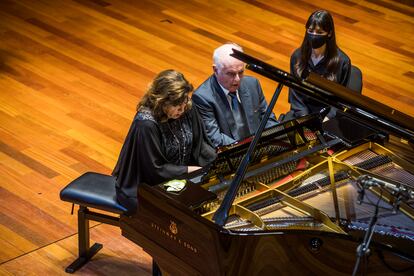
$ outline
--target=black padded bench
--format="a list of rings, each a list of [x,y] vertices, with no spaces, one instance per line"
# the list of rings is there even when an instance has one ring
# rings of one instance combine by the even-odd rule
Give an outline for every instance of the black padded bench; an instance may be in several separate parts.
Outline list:
[[[102,244],[96,243],[90,248],[89,225],[89,220],[100,222],[116,226],[119,226],[119,215],[127,212],[127,209],[118,203],[116,199],[115,182],[115,178],[111,176],[92,172],[87,172],[76,179],[66,186],[60,193],[61,200],[70,202],[79,205],[78,216],[78,245],[79,255],[77,259],[64,270],[68,273],[73,273],[85,264],[103,247]],[[88,209],[89,207],[114,213],[114,216],[96,212]]]

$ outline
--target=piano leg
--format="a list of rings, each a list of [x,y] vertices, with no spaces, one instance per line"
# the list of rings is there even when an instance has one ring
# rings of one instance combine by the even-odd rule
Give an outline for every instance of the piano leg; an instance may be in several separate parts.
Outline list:
[[[152,275],[155,276],[162,276],[161,270],[158,266],[154,260],[153,259],[152,266]]]

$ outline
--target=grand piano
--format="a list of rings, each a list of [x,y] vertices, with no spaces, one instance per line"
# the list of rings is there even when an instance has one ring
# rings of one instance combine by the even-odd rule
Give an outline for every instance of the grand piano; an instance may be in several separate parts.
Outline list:
[[[218,150],[218,157],[212,165],[195,172],[159,185],[142,184],[138,191],[138,210],[134,216],[120,216],[122,235],[139,245],[152,256],[163,272],[169,275],[358,275],[364,274],[375,275],[414,275],[414,118],[336,84],[312,74],[306,80],[298,79],[288,73],[244,53],[234,50],[233,56],[245,62],[250,70],[276,81],[279,85],[268,108],[271,110],[283,85],[291,87],[300,93],[337,108],[337,117],[323,123],[324,111],[284,122],[265,131],[261,126],[253,137]]]

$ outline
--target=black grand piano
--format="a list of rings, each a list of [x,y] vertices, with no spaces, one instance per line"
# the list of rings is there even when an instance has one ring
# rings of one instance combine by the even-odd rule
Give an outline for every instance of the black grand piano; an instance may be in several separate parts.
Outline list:
[[[270,105],[271,110],[283,85],[291,87],[297,91],[338,109],[336,118],[323,123],[324,112],[284,122],[270,129],[259,128],[255,136],[230,146],[220,148],[217,160],[208,167],[174,180],[154,186],[142,184],[138,192],[138,211],[133,217],[121,216],[122,235],[139,245],[152,256],[163,272],[170,275],[347,275],[355,274],[384,275],[414,275],[414,119],[389,107],[312,74],[305,80],[297,79],[288,73],[248,55],[234,50],[233,56],[245,62],[248,68],[280,83]],[[184,188],[176,188],[177,183],[185,184]]]

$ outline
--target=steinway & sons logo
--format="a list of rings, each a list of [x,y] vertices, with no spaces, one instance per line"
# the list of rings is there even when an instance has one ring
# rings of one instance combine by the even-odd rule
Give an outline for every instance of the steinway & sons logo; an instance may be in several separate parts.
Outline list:
[[[198,249],[187,241],[183,240],[177,235],[178,233],[178,228],[176,222],[172,221],[170,221],[169,229],[168,230],[158,225],[153,222],[151,223],[151,227],[159,233],[173,241],[174,241],[179,245],[192,252],[197,254],[198,253]]]
[[[176,223],[174,221],[170,221],[170,225],[169,228],[171,232],[175,235],[177,235],[178,231]]]

